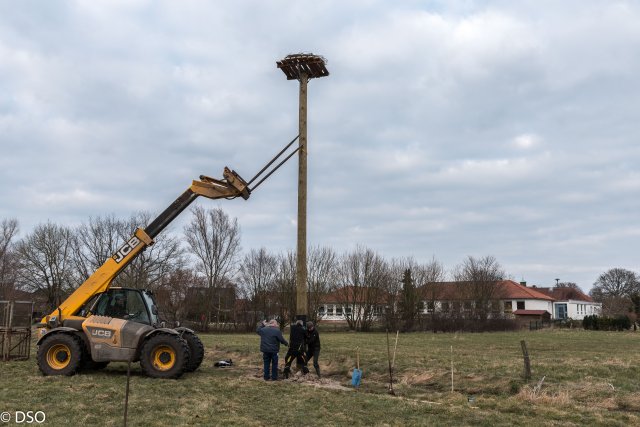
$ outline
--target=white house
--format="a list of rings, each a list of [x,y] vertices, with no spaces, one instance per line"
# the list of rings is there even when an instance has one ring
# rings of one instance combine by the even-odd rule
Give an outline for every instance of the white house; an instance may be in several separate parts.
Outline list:
[[[559,319],[567,319],[582,320],[586,315],[601,314],[601,303],[597,303],[578,289],[561,287],[557,288],[542,288],[534,286],[527,287],[526,282],[517,283],[511,280],[499,281],[491,293],[489,307],[489,317],[511,317],[523,321]],[[469,295],[470,285],[466,283],[448,282],[440,282],[419,287],[418,291],[422,302],[422,314],[427,315],[434,314],[466,316],[476,310],[475,301]],[[363,311],[363,305],[352,294],[354,289],[344,288],[326,295],[318,309],[318,315],[323,321],[344,322],[352,310]],[[385,310],[385,294],[381,292],[373,300],[366,302],[372,319],[380,319]]]
[[[549,296],[554,299],[552,315],[553,319],[568,319],[581,320],[588,315],[600,315],[602,310],[602,303],[594,302],[591,297],[583,293],[580,289],[569,287],[541,288],[533,286],[535,290]]]
[[[528,318],[532,320],[541,319],[549,319],[553,312],[553,298],[526,286],[510,280],[504,280],[498,282],[491,292],[490,298],[489,316],[500,317],[504,316],[511,317],[511,316]],[[469,296],[464,296],[469,293],[470,287],[469,283],[441,282],[423,286],[419,288],[424,304],[424,314],[440,313],[445,314],[459,314],[463,316],[475,310],[475,301]]]

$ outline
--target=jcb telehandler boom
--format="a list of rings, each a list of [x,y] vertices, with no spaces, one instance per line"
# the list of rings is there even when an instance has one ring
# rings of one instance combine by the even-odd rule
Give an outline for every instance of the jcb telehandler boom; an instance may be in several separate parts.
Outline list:
[[[158,309],[152,294],[144,290],[124,288],[111,288],[112,281],[133,259],[154,242],[155,237],[199,196],[214,199],[249,198],[251,192],[292,156],[298,149],[291,153],[250,189],[249,185],[292,145],[297,136],[248,183],[232,170],[225,167],[222,180],[201,176],[199,180],[194,180],[190,187],[144,229],[139,229],[77,289],[50,314],[42,318],[38,343],[37,362],[42,373],[46,375],[73,375],[84,366],[102,367],[112,361],[140,361],[143,372],[151,377],[176,378],[199,367],[204,355],[204,345],[192,330],[185,328],[166,328],[158,319]]]

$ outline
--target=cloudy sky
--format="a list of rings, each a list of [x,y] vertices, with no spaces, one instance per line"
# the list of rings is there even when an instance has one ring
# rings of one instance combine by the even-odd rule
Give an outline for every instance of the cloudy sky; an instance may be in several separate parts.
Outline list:
[[[311,52],[326,57],[331,75],[309,84],[309,245],[328,245],[341,252],[362,244],[389,258],[411,256],[420,262],[436,258],[450,269],[468,256],[494,255],[513,279],[548,287],[558,278],[588,290],[601,272],[616,266],[638,271],[640,225],[640,3],[620,1],[270,1],[0,1],[0,218],[18,218],[22,235],[46,220],[73,226],[93,217],[112,213],[124,217],[142,209],[158,214],[200,174],[219,177],[227,165],[248,179],[297,133],[298,83],[287,80],[274,63],[290,53]],[[297,165],[293,160],[256,191],[249,201],[199,201],[204,207],[220,206],[240,222],[244,249],[264,247],[278,252],[296,247]],[[171,230],[180,233],[184,217]]]

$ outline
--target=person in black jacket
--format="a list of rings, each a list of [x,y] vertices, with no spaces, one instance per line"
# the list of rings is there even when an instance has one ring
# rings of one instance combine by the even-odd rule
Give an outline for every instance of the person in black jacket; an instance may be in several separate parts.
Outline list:
[[[320,342],[319,333],[315,327],[313,322],[309,321],[307,324],[307,329],[305,337],[307,347],[306,358],[307,363],[313,356],[313,365],[318,377],[320,377],[320,370],[318,362],[321,347]]]
[[[306,365],[305,354],[305,332],[302,320],[298,320],[291,326],[290,337],[290,342],[289,349],[285,357],[285,367],[283,372],[286,379],[288,377],[291,371],[291,364],[295,358],[298,367],[302,367],[303,374],[307,374],[309,372]]]
[[[264,380],[268,381],[270,378],[273,382],[277,380],[278,372],[278,355],[280,344],[288,345],[279,328],[278,322],[274,319],[267,323],[263,321],[259,324],[256,332],[261,336],[260,350],[263,354],[264,370]]]

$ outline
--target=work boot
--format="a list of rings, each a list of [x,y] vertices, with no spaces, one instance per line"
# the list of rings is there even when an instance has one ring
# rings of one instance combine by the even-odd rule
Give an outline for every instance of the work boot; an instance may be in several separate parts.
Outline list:
[[[305,366],[303,366],[302,369],[303,375],[305,375],[309,373],[309,369]]]
[[[283,375],[285,379],[288,379],[290,374],[290,367],[286,365],[283,371]]]
[[[322,377],[321,376],[320,372],[320,368],[319,367],[315,367],[315,370],[318,378]]]

